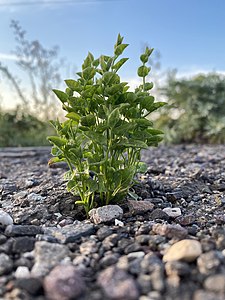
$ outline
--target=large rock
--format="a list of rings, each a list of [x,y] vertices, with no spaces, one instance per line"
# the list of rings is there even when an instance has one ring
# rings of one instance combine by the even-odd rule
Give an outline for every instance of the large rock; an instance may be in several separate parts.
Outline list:
[[[163,257],[163,261],[166,262],[178,260],[186,261],[191,262],[193,261],[201,255],[202,251],[200,242],[199,242],[195,240],[185,239],[187,240],[182,240],[172,245],[167,251]]]
[[[169,238],[183,239],[184,238],[188,235],[188,233],[187,229],[184,228],[177,224],[177,225],[164,224],[156,223],[158,224],[153,224],[152,231],[156,234],[168,237]]]

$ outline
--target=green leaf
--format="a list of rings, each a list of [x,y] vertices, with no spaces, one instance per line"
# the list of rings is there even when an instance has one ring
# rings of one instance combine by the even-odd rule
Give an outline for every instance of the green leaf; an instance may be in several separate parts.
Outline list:
[[[154,97],[152,96],[146,96],[142,98],[140,102],[141,106],[142,109],[146,109],[147,111],[151,110],[152,106],[154,102]]]
[[[142,173],[143,174],[147,172],[148,168],[147,164],[143,162],[138,162],[138,164],[136,172],[138,173]]]
[[[116,45],[114,46],[117,46],[121,44],[122,44],[123,38],[120,34],[118,34],[117,39]]]
[[[62,91],[55,89],[53,89],[53,91],[58,98],[62,103],[64,103],[68,101],[68,94],[67,94]]]
[[[139,77],[146,77],[149,73],[151,69],[150,67],[142,66],[141,65],[138,69],[138,72],[137,73]]]
[[[165,102],[155,102],[157,103],[153,103],[152,106],[147,110],[150,112],[152,112],[160,108],[161,107],[165,106],[167,103]]]
[[[102,81],[105,86],[111,86],[111,85],[120,83],[120,78],[116,73],[112,72],[107,72],[105,73],[104,73],[102,77]]]
[[[53,157],[48,161],[48,164],[49,166],[55,163],[62,162],[62,161],[66,161],[65,158]]]
[[[129,44],[119,44],[121,45],[117,45],[114,50],[114,54],[118,56],[122,54],[125,49]]]
[[[144,91],[147,91],[152,89],[153,87],[153,83],[152,82],[148,82],[146,83],[145,83],[144,87]]]
[[[73,120],[78,123],[80,119],[80,117],[77,113],[73,112],[69,112],[71,113],[66,114],[66,117]]]
[[[96,72],[95,68],[93,67],[88,67],[84,69],[83,68],[82,76],[85,80],[89,80],[93,78],[95,76]]]
[[[90,114],[81,118],[81,125],[84,126],[90,127],[95,125],[96,123],[96,119],[94,115]]]
[[[141,62],[143,63],[147,63],[149,58],[150,57],[146,54],[142,54],[140,57]]]
[[[75,91],[79,93],[81,91],[81,87],[79,82],[72,79],[68,79],[66,80],[65,81],[65,82],[69,88],[73,91]]]
[[[119,60],[116,64],[112,66],[112,69],[116,71],[114,72],[116,72],[121,68],[124,63],[126,63],[126,61],[130,58],[123,58]]]
[[[57,136],[49,136],[47,139],[52,143],[57,146],[57,147],[61,149],[61,148],[67,144],[67,140],[59,137]]]

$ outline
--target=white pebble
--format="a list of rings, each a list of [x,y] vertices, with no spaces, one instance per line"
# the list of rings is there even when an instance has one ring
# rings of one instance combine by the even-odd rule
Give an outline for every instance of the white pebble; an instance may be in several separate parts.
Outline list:
[[[117,219],[115,219],[115,225],[118,226],[123,227],[124,225],[125,224],[121,221]]]
[[[23,266],[18,266],[16,270],[14,275],[15,275],[16,278],[26,278],[30,277],[30,272],[28,268],[29,267]]]
[[[181,216],[181,210],[182,209],[178,208],[173,207],[175,208],[166,207],[168,208],[164,208],[163,211],[169,216],[175,218],[179,216]]]
[[[13,220],[11,216],[6,212],[2,210],[0,210],[0,224],[4,225],[8,226],[6,225],[11,225],[13,224]]]

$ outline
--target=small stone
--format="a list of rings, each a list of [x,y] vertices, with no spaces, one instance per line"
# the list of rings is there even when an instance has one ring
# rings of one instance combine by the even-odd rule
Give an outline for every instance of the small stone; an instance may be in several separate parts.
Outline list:
[[[129,300],[137,300],[139,297],[139,291],[136,283],[134,279],[126,272],[114,266],[110,266],[99,274],[98,279],[98,283],[102,288],[109,299],[118,300],[124,299]]]
[[[83,242],[80,246],[80,253],[83,255],[89,255],[93,253],[96,253],[98,251],[98,247],[96,243],[96,241],[92,240],[88,240],[90,241]]]
[[[42,280],[38,278],[30,277],[26,278],[18,278],[15,283],[15,286],[19,288],[28,292],[29,294],[34,295],[38,295],[43,293],[43,291]],[[19,299],[21,298],[17,298],[15,299]]]
[[[217,270],[221,263],[219,256],[217,251],[208,251],[210,252],[203,253],[198,257],[197,262],[198,268],[200,272],[201,273],[207,275],[214,274]]]
[[[108,254],[103,257],[99,262],[102,268],[105,268],[115,264],[118,262],[118,254],[114,253],[110,254]]]
[[[169,276],[186,276],[190,274],[191,273],[191,269],[188,263],[181,261],[177,261],[177,260],[175,261],[170,261],[165,264],[166,275],[167,274]]]
[[[55,300],[60,300],[77,299],[80,295],[84,293],[85,289],[85,284],[83,278],[82,278],[80,273],[74,266],[70,265],[58,265],[45,277],[44,282],[44,288],[48,299]]]
[[[183,216],[181,216],[177,217],[176,220],[179,224],[183,226],[190,225],[196,222],[196,217],[194,215],[190,214],[187,215]]]
[[[181,260],[189,262],[195,261],[194,260],[201,255],[202,251],[200,242],[199,242],[195,240],[185,239],[187,240],[182,240],[172,245],[166,252],[163,257],[163,261],[166,262],[177,260]]]
[[[108,222],[110,222],[116,219],[121,219],[123,215],[123,211],[121,207],[117,205],[106,205],[108,206],[103,206],[96,209],[92,209],[89,213],[90,219],[93,223],[98,224]]]
[[[225,291],[225,274],[214,274],[216,275],[211,275],[205,279],[204,283],[204,287],[208,290],[214,292],[220,293],[224,293]]]
[[[127,200],[128,207],[131,214],[134,215],[139,214],[143,214],[149,211],[152,211],[154,207],[154,204],[149,201],[144,201],[144,200],[139,201],[133,200]]]
[[[175,208],[166,207],[168,208],[164,208],[163,211],[170,217],[175,218],[179,216],[181,216],[181,210],[182,209],[178,208],[173,207]]]
[[[105,238],[113,233],[112,229],[106,226],[102,226],[97,232],[98,233],[96,233],[99,240],[101,241],[105,239]]]
[[[28,268],[29,267],[23,266],[18,266],[14,274],[14,275],[17,279],[20,278],[25,278],[30,277],[30,272]]]
[[[31,274],[38,277],[39,276],[43,276],[47,274],[51,268],[52,268],[61,262],[65,257],[69,256],[70,252],[68,248],[64,245],[58,244],[54,244],[43,241],[39,241],[35,243],[35,263],[31,271]]]
[[[13,268],[13,262],[11,258],[6,254],[4,253],[0,253],[0,276],[7,274],[11,272]]]
[[[165,224],[153,224],[152,231],[156,234],[157,234],[168,237],[169,238],[174,238],[181,239],[185,238],[188,234],[188,231],[184,228],[179,225],[180,224],[175,225]]]
[[[6,212],[2,210],[0,210],[0,224],[4,226],[5,226],[13,224],[13,220],[11,216]]]
[[[35,242],[35,238],[24,236],[26,237],[19,237],[14,239],[12,247],[12,252],[15,253],[22,253],[32,251],[34,247]]]
[[[153,220],[159,219],[168,221],[169,219],[169,217],[167,213],[166,213],[161,209],[156,209],[152,211],[150,215],[150,218]]]
[[[33,201],[38,202],[44,201],[46,197],[44,197],[40,195],[35,193],[32,193],[28,195],[27,198],[29,201]]]
[[[8,225],[5,230],[6,237],[7,236],[12,236],[10,237],[19,236],[36,236],[34,235],[39,234],[43,233],[43,231],[41,227],[34,225]]]
[[[201,289],[195,291],[192,299],[195,300],[224,300],[224,296],[223,294],[219,295],[220,294],[215,294],[215,293],[203,290],[199,290]]]
[[[81,223],[66,225],[63,227],[58,228],[56,227],[47,227],[43,228],[44,232],[45,235],[52,236],[57,239],[61,241],[61,243],[65,243],[64,244],[76,242],[79,238],[83,237],[88,236],[94,233],[95,229],[93,224],[86,224],[79,222]]]
[[[128,259],[128,260],[132,260],[138,258],[143,258],[145,256],[145,252],[141,251],[136,251],[138,252],[132,252],[127,255]]]
[[[124,225],[125,224],[121,221],[117,219],[115,219],[115,226],[118,226],[123,227]]]

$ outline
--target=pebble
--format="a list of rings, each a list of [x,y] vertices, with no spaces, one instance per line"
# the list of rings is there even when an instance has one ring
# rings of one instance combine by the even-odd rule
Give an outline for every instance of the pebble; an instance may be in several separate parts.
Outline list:
[[[152,230],[155,234],[157,234],[168,237],[169,238],[183,239],[184,238],[188,235],[188,230],[182,227],[178,224],[177,225],[165,224],[156,224],[158,223],[154,224],[153,223]]]
[[[198,268],[200,273],[206,275],[215,274],[219,267],[221,263],[221,258],[220,260],[219,252],[213,250],[205,253],[203,253],[198,257],[197,262]]]
[[[172,207],[174,208],[166,207],[168,208],[164,208],[163,210],[166,214],[167,213],[168,216],[174,218],[181,216],[181,209],[177,207]]]
[[[6,254],[4,253],[0,253],[0,276],[7,274],[12,271],[13,267],[13,262],[11,258]]]
[[[37,241],[35,244],[35,263],[31,271],[31,274],[36,277],[44,276],[44,275],[48,274],[49,270],[55,266],[59,263],[66,257],[70,255],[70,251],[69,250],[65,245],[55,244],[50,243],[43,241]]]
[[[100,273],[98,277],[98,283],[102,288],[103,289],[105,294],[109,299],[118,300],[126,299],[127,300],[137,300],[139,296],[139,290],[137,284],[133,278],[125,271],[114,266],[110,266]]]
[[[79,271],[74,266],[70,265],[58,265],[45,277],[44,282],[44,288],[47,296],[49,300],[63,300],[76,299],[85,292],[85,284],[83,279]]]
[[[129,209],[129,212],[133,215],[139,214],[143,214],[147,212],[152,211],[154,207],[154,204],[149,201],[142,200],[138,201],[134,200],[127,200],[127,204]]]
[[[224,294],[225,292],[225,274],[214,274],[216,275],[211,275],[206,278],[204,282],[204,287],[209,291]]]
[[[121,207],[117,205],[109,205],[107,206],[103,206],[96,209],[92,209],[89,213],[90,219],[94,224],[98,224],[102,223],[111,222],[115,220],[116,219],[121,219],[123,215],[123,211]]]
[[[5,235],[8,236],[14,237],[19,236],[35,236],[35,235],[43,233],[43,231],[41,227],[34,225],[8,225],[5,230]]]
[[[0,224],[4,226],[11,225],[13,224],[13,220],[11,216],[6,212],[2,210],[0,210]]]
[[[18,266],[14,274],[14,275],[17,279],[20,278],[25,278],[30,277],[30,272],[28,267],[24,266]]]
[[[46,198],[40,195],[35,193],[32,193],[27,195],[27,199],[30,201],[43,202],[45,199]]]
[[[163,260],[164,262],[168,262],[172,261],[179,260],[190,262],[194,261],[194,260],[200,256],[202,252],[201,245],[199,242],[200,241],[186,239],[175,243],[170,247],[168,249],[165,254],[164,253]]]

